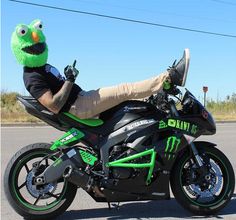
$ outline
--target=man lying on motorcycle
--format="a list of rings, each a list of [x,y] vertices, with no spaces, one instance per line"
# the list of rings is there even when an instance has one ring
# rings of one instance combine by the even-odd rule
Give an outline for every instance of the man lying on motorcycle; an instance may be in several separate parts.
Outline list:
[[[23,77],[26,88],[32,96],[48,109],[56,114],[62,111],[71,113],[82,119],[93,117],[104,111],[117,105],[122,102],[132,99],[141,99],[147,97],[164,89],[168,90],[173,85],[184,86],[186,79],[189,63],[189,50],[185,49],[183,56],[177,64],[173,64],[167,71],[155,77],[140,82],[130,83],[126,83],[115,86],[96,89],[98,90],[84,91],[74,82],[79,71],[74,67],[76,65],[68,66],[64,69],[65,79],[56,68],[47,63],[48,53],[48,47],[46,43],[46,39],[42,31],[43,27],[41,20],[34,20],[30,25],[18,24],[13,32],[11,42],[12,50],[18,62],[24,66],[24,72]]]

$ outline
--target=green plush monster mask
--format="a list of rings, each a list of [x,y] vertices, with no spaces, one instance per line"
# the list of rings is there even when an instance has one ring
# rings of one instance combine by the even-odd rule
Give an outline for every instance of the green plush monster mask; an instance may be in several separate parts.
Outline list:
[[[35,20],[29,25],[20,24],[16,26],[15,30],[12,35],[11,44],[12,50],[18,62],[23,65],[29,67],[39,67],[45,65],[47,61],[48,55],[48,48],[46,43],[46,39],[42,31],[43,26],[41,21],[37,19],[38,20]]]

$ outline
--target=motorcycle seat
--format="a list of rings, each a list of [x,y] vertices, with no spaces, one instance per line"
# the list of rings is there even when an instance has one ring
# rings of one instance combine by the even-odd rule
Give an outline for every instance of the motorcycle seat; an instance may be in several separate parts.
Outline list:
[[[30,96],[18,96],[17,98],[23,105],[26,111],[30,114],[42,120],[48,124],[60,130],[66,131],[71,127],[79,127],[83,126],[94,127],[100,126],[103,124],[103,120],[99,119],[80,119],[74,115],[71,114],[67,112],[62,112],[58,114],[56,114],[49,110],[41,104],[34,98]]]

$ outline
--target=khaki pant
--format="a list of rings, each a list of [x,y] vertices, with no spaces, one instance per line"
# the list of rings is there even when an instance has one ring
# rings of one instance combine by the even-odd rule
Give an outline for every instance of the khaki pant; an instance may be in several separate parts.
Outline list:
[[[98,90],[84,91],[80,92],[77,99],[71,108],[69,112],[73,114],[82,119],[91,118],[96,116],[102,112],[117,105],[122,102],[133,99],[140,99],[145,98],[149,96],[162,90],[164,81],[169,80],[169,74],[167,71],[157,76],[143,81],[132,83],[126,83],[115,86],[97,89]]]

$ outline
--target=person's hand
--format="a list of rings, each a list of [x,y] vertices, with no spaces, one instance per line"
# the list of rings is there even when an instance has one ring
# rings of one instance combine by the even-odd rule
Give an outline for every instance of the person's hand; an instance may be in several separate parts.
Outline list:
[[[74,83],[75,79],[75,74],[74,76],[72,66],[69,65],[64,68],[64,73],[66,77],[66,80],[71,82]]]
[[[73,84],[76,78],[79,73],[79,69],[78,71],[75,67],[76,63],[76,59],[71,67],[71,65],[67,65],[64,70],[64,73],[66,77],[66,80],[72,82]]]

